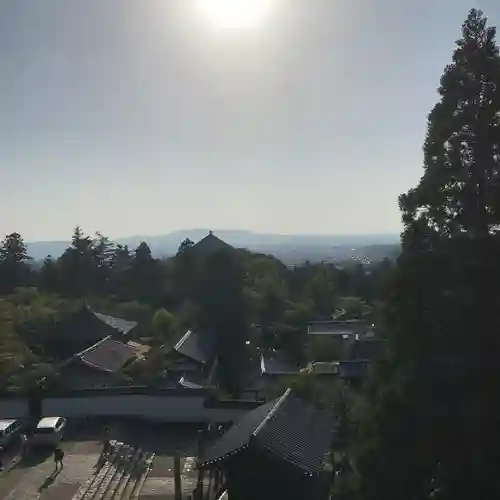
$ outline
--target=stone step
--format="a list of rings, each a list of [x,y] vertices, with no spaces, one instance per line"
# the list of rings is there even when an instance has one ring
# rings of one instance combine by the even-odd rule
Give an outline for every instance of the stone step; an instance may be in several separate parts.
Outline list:
[[[126,445],[122,445],[115,455],[115,459],[112,466],[107,473],[98,486],[89,490],[90,495],[88,499],[84,497],[84,500],[101,500],[104,496],[113,480],[123,469],[133,455],[134,451],[133,447]]]
[[[138,475],[134,483],[133,487],[129,492],[125,491],[123,496],[119,500],[139,500],[139,497],[142,490],[145,482],[150,471],[155,457],[155,454],[151,452],[144,455],[139,466]]]
[[[137,476],[137,471],[138,465],[136,464],[130,475],[127,482],[123,486],[119,492],[120,496],[117,496],[117,500],[120,500],[129,498],[134,489],[138,479]]]
[[[121,468],[120,474],[116,475],[105,494],[102,496],[102,500],[116,500],[120,499],[123,492],[130,481],[137,464],[140,460],[143,454],[142,449],[138,448],[134,453],[130,460],[125,466]]]
[[[115,458],[117,453],[121,447],[122,443],[112,442],[113,446],[113,451],[110,457],[106,459],[103,459],[102,454],[98,461],[104,460],[98,470],[97,469],[91,477],[90,477],[83,483],[81,485],[75,494],[73,495],[72,500],[83,500],[88,497],[87,494],[91,488],[100,482],[107,473],[113,462]]]

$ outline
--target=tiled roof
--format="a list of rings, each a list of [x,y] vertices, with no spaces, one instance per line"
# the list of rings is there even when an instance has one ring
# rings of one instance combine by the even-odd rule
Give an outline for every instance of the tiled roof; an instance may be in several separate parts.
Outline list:
[[[305,474],[313,474],[322,470],[333,438],[333,427],[330,417],[291,394],[289,388],[282,397],[259,407],[247,413],[224,434],[207,452],[200,462],[200,466],[207,466],[242,451],[248,447],[254,447],[266,450],[278,458],[296,466]]]
[[[360,378],[365,375],[369,365],[369,360],[345,360],[339,362],[339,373],[342,378]]]
[[[313,335],[350,335],[354,333],[360,333],[368,331],[371,329],[371,325],[364,321],[358,320],[331,320],[329,321],[316,321],[308,323],[308,334]]]
[[[129,361],[137,356],[137,349],[124,343],[113,340],[109,337],[107,337],[85,350],[75,355],[71,361],[78,359],[86,365],[107,372],[117,372]]]
[[[216,341],[216,337],[207,332],[189,330],[176,344],[173,349],[184,356],[200,363],[205,364],[213,357],[215,351]]]
[[[299,374],[299,367],[285,359],[278,353],[272,353],[270,354],[261,354],[261,374],[274,375],[288,375]]]
[[[96,320],[101,323],[103,323],[120,335],[126,335],[137,326],[137,322],[114,317],[93,311],[86,303],[83,307],[73,312],[66,317],[60,327],[52,329],[43,334],[44,341],[51,341],[55,342],[62,341],[70,341],[80,344],[83,342],[89,345],[95,342],[103,336],[101,329],[95,327]]]
[[[227,249],[232,249],[233,247],[227,243],[216,236],[210,231],[209,234],[196,243],[193,247],[193,250],[204,255],[207,255],[220,250]]]
[[[228,456],[241,450],[248,445],[252,435],[266,418],[277,404],[280,399],[276,399],[244,414],[238,421],[236,421],[226,433],[211,446],[201,458],[200,463],[201,466],[220,460]]]
[[[314,362],[310,364],[310,369],[311,373],[318,375],[326,375],[324,374],[333,375],[333,374],[337,375],[339,371],[339,362]]]
[[[382,340],[374,338],[370,338],[366,339],[359,339],[354,341],[350,348],[350,358],[355,359],[366,359],[375,360],[379,358],[382,354],[384,347],[384,343]]]
[[[199,389],[203,388],[203,386],[189,380],[184,377],[181,377],[178,383],[182,387],[190,389]]]
[[[116,330],[125,335],[130,331],[137,326],[137,322],[123,319],[104,314],[98,313],[88,308],[89,312],[90,312],[98,319],[103,322],[110,327]]]

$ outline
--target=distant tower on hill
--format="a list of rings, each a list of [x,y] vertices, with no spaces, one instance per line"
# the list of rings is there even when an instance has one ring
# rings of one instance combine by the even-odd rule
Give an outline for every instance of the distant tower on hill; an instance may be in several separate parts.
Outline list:
[[[217,251],[225,249],[235,249],[233,247],[213,234],[213,231],[209,231],[209,234],[196,243],[193,247],[193,250],[200,254],[205,256]]]

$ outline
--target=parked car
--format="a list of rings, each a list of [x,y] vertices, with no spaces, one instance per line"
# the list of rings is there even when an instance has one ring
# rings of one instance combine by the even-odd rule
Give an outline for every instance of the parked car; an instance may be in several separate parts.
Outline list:
[[[7,420],[0,420],[0,449],[5,449],[15,441],[18,440],[21,434],[26,431],[27,425],[25,421],[20,419],[9,419]]]
[[[57,446],[62,441],[66,424],[66,419],[63,417],[43,417],[38,423],[29,441],[30,447],[37,446]]]

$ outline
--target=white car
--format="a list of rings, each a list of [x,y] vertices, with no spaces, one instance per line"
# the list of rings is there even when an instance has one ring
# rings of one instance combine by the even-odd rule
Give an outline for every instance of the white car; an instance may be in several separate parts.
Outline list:
[[[38,423],[30,439],[30,446],[57,446],[62,441],[64,432],[66,425],[66,419],[63,417],[43,417]]]
[[[11,419],[7,420],[0,420],[0,448],[6,448],[17,438],[19,438],[20,434],[24,431],[25,427],[25,423],[21,420],[17,419]]]

